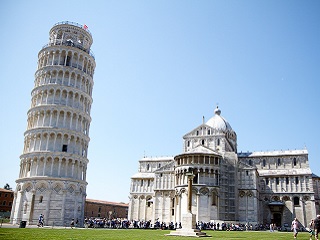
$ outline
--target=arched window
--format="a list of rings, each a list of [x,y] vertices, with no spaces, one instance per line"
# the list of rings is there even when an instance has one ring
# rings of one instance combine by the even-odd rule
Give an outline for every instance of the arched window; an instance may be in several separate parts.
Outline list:
[[[279,182],[279,177],[276,177],[276,184],[279,185],[280,181]]]
[[[295,206],[299,205],[300,201],[299,202],[299,197],[294,197],[293,201],[294,199],[294,204]]]
[[[220,144],[220,139],[218,137],[217,142],[218,147]]]
[[[187,144],[188,148],[190,145],[190,141],[188,141]]]
[[[253,165],[251,158],[249,161],[249,165],[252,166],[252,163]]]
[[[203,146],[205,142],[205,140],[202,140],[201,143]]]
[[[214,191],[212,194],[212,205],[215,206],[217,205],[217,195]]]
[[[267,166],[266,165],[266,161],[267,160],[263,159],[263,167]]]
[[[208,131],[208,135],[210,135],[210,128]]]
[[[297,165],[297,161],[295,157],[293,160],[293,166],[296,166]]]
[[[288,186],[289,182],[289,177],[286,177],[286,183]]]
[[[277,162],[277,165],[280,166],[281,164],[281,162],[280,157]]]
[[[151,165],[147,164],[147,170],[149,170],[150,166]]]
[[[43,200],[43,196],[40,196],[39,199],[39,203],[42,203]]]

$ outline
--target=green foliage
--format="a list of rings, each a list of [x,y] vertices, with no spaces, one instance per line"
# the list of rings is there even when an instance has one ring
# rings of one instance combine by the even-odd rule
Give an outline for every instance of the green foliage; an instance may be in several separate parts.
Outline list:
[[[147,239],[145,240],[160,239],[174,240],[177,239],[199,239],[197,238],[168,236],[164,236],[170,232],[169,230],[146,230],[130,229],[126,230],[122,229],[118,230],[102,229],[69,229],[71,228],[63,229],[39,228],[25,228],[0,228],[0,240],[17,240],[21,239],[26,240],[38,240],[42,239],[59,240],[97,240],[108,239],[121,240],[125,239],[136,240]],[[268,231],[261,232],[223,231],[206,231],[207,235],[210,235],[212,239],[227,240],[245,239],[248,240],[290,240],[294,238],[291,232],[283,233],[285,232],[274,232],[272,233]],[[308,239],[308,233],[298,233],[298,239]],[[209,239],[208,237],[203,239]]]

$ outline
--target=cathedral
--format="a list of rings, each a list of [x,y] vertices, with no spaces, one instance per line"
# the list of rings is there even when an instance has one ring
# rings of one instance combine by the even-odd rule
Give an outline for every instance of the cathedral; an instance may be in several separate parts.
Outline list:
[[[313,174],[309,166],[308,153],[306,149],[297,150],[254,152],[237,152],[237,134],[225,118],[221,116],[221,110],[217,107],[214,111],[214,116],[183,136],[183,152],[173,157],[145,157],[139,160],[139,171],[131,177],[130,196],[128,216],[129,220],[169,222],[182,222],[182,216],[188,212],[188,179],[192,178],[191,205],[190,210],[196,217],[196,221],[211,222],[221,222],[257,224],[266,224],[273,223],[280,226],[291,222],[293,218],[297,217],[303,226],[307,226],[308,222],[320,212],[319,203],[320,182],[319,177]]]

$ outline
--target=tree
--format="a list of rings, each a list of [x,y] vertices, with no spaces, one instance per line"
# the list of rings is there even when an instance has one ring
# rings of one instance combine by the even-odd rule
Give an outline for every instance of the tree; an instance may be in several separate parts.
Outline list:
[[[4,187],[4,189],[8,190],[12,190],[12,189],[8,183],[6,183]]]

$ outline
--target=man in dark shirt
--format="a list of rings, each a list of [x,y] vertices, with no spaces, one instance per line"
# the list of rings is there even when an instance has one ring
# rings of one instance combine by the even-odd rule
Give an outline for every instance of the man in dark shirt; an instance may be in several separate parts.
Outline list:
[[[318,239],[318,235],[320,231],[320,215],[317,215],[317,217],[314,221],[314,225],[315,235],[316,240],[320,240]]]

